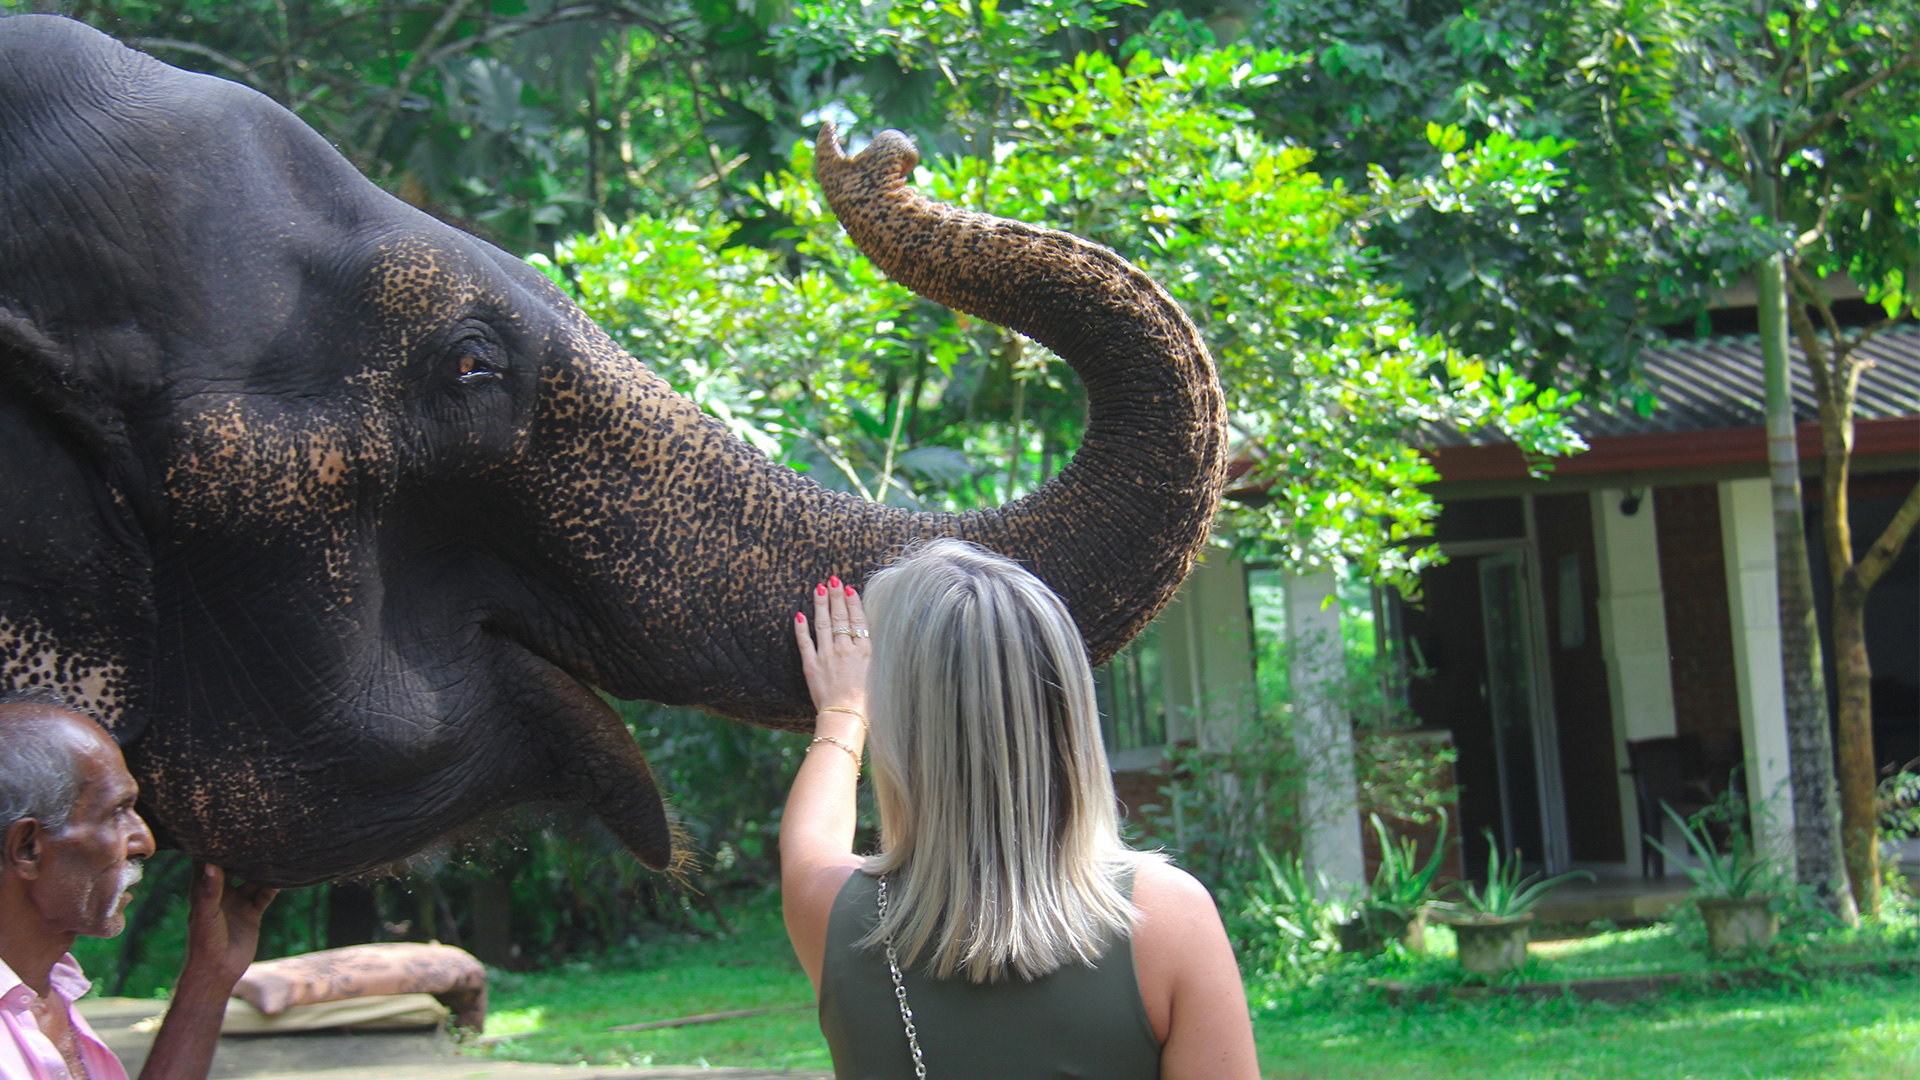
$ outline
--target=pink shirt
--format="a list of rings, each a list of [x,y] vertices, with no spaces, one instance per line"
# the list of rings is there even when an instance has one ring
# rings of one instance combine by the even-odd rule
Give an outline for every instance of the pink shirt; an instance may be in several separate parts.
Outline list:
[[[54,1044],[41,1032],[31,1010],[37,994],[24,984],[6,964],[0,961],[0,1080],[81,1080],[70,1073]],[[55,964],[50,973],[50,988],[68,1003],[68,1016],[89,1080],[128,1080],[127,1072],[72,1004],[92,988],[70,953]]]

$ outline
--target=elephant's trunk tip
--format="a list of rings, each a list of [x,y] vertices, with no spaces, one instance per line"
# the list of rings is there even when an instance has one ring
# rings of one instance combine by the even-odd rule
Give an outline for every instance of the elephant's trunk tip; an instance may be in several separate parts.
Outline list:
[[[875,193],[902,186],[920,161],[917,149],[909,136],[894,129],[883,130],[859,153],[850,158],[844,154],[832,121],[823,121],[816,140],[815,173],[831,204],[838,209],[849,198],[864,192]]]
[[[823,162],[838,162],[844,159],[844,154],[838,138],[835,124],[830,120],[823,120],[816,136],[816,172]]]

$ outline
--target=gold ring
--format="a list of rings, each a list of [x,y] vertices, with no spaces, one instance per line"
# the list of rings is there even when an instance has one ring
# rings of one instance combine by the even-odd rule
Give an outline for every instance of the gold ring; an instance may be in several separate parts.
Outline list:
[[[857,638],[870,638],[871,634],[869,630],[862,628],[853,631],[853,635]]]
[[[855,637],[859,636],[852,629],[840,627],[833,627],[831,633],[834,635],[844,634],[850,637]]]

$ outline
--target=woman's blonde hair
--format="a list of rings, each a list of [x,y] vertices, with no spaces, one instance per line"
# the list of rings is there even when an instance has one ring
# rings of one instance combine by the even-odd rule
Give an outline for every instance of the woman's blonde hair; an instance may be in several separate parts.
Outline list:
[[[959,540],[942,539],[919,545],[873,576],[865,593],[874,645],[869,678],[870,744],[883,850],[865,861],[866,873],[890,875],[887,915],[860,944],[871,947],[890,937],[904,965],[924,960],[931,975],[989,982],[1012,972],[1031,980],[1073,961],[1092,965],[1114,939],[1129,934],[1135,912],[1118,879],[1148,856],[1129,850],[1119,838],[1113,789],[1101,737],[1092,674],[1078,629],[1058,596],[1032,574],[1011,561]]]

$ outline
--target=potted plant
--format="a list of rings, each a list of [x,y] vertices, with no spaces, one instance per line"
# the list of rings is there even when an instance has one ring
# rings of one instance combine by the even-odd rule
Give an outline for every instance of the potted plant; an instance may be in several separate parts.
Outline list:
[[[1710,952],[1723,953],[1763,950],[1771,944],[1779,929],[1779,915],[1773,908],[1773,866],[1754,852],[1751,843],[1736,821],[1729,830],[1729,841],[1724,851],[1715,840],[1701,815],[1689,821],[1663,802],[1665,812],[1676,824],[1699,865],[1684,868],[1696,886],[1692,897],[1706,925]],[[1657,840],[1650,841],[1673,863],[1683,862]]]
[[[1535,907],[1555,886],[1579,876],[1592,881],[1594,875],[1582,869],[1548,878],[1538,874],[1524,877],[1517,849],[1503,862],[1492,834],[1488,831],[1489,856],[1488,879],[1483,891],[1466,882],[1460,885],[1462,900],[1449,906],[1448,922],[1455,931],[1459,963],[1467,972],[1492,978],[1525,966]]]
[[[1353,918],[1337,927],[1343,951],[1366,953],[1378,952],[1396,939],[1412,952],[1424,952],[1428,901],[1433,897],[1432,884],[1444,863],[1449,819],[1442,811],[1433,852],[1424,865],[1419,862],[1416,840],[1408,837],[1391,838],[1379,814],[1370,814],[1371,824],[1379,840],[1381,862],[1367,894],[1356,907]]]

